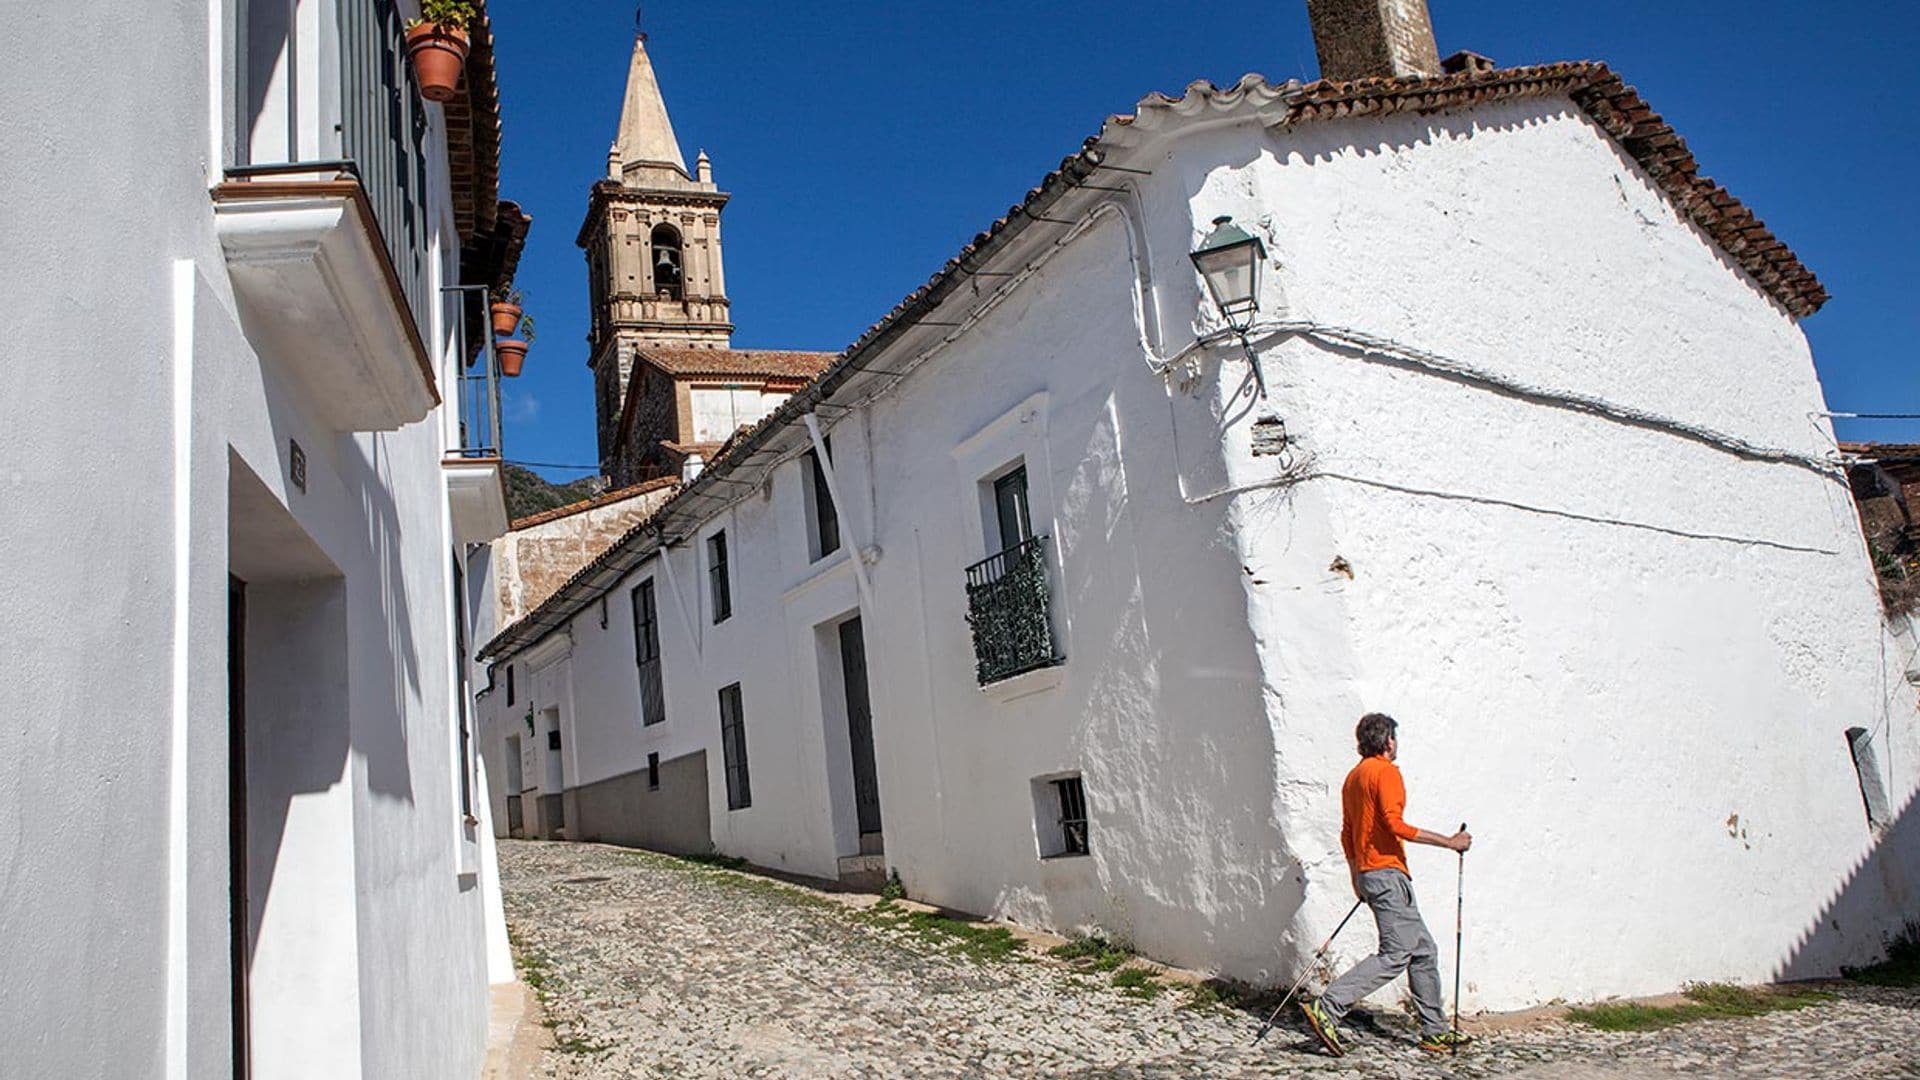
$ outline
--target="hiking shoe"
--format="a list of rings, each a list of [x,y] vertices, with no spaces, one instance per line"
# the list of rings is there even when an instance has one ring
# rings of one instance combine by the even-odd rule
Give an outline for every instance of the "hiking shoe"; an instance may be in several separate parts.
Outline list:
[[[1437,1054],[1451,1054],[1468,1045],[1474,1041],[1472,1037],[1458,1031],[1445,1031],[1423,1036],[1417,1042],[1418,1049]]]
[[[1317,1000],[1302,1001],[1300,1006],[1303,1014],[1310,1028],[1331,1056],[1344,1056],[1345,1050],[1333,1020]]]

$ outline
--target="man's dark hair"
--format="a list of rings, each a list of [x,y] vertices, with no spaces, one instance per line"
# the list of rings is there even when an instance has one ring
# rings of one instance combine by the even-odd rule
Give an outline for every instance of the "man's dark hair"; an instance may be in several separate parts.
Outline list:
[[[1356,728],[1356,739],[1360,756],[1369,757],[1384,754],[1388,748],[1388,741],[1396,734],[1397,722],[1391,717],[1382,713],[1369,713],[1362,717]]]

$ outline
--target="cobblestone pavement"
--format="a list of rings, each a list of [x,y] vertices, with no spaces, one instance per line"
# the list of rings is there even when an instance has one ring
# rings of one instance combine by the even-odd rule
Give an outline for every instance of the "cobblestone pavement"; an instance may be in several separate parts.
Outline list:
[[[1343,1059],[1323,1057],[1298,1027],[1279,1028],[1255,1046],[1258,1018],[1225,1006],[1187,1007],[1184,989],[1138,1000],[1111,986],[1107,976],[1077,973],[1053,958],[975,959],[950,942],[881,923],[848,902],[754,876],[650,854],[595,845],[502,841],[499,850],[506,908],[524,978],[538,989],[557,1040],[539,1066],[549,1077],[1105,1077],[1143,1080],[1179,1077],[1517,1077],[1589,1080],[1635,1077],[1920,1077],[1920,992],[1837,985],[1832,1003],[1755,1019],[1708,1021],[1649,1033],[1607,1034],[1564,1022],[1545,1021],[1486,1036],[1456,1059],[1430,1059],[1385,1025],[1359,1032],[1358,1045]]]

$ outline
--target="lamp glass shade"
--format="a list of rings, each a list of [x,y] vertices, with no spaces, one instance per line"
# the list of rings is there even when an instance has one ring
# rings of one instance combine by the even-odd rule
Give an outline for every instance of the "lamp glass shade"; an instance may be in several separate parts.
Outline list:
[[[1249,325],[1258,307],[1259,268],[1264,259],[1264,244],[1223,217],[1216,220],[1216,227],[1190,257],[1203,279],[1214,301],[1233,328],[1243,330]]]

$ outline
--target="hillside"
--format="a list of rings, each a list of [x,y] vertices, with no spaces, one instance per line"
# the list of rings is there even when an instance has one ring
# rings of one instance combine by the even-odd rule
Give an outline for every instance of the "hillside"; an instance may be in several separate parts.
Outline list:
[[[604,481],[597,475],[584,477],[565,484],[554,484],[528,469],[509,464],[504,467],[509,517],[515,520],[587,499],[604,490]]]

